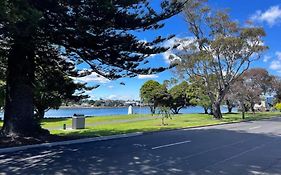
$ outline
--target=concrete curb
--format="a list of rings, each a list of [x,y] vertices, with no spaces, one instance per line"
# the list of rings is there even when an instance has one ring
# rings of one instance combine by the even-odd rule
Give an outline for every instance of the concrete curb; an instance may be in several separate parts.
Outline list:
[[[281,116],[274,116],[270,118],[265,118],[257,120],[247,120],[241,121],[229,122],[223,123],[213,124],[201,126],[186,127],[174,129],[170,129],[157,131],[151,131],[143,133],[144,134],[152,134],[156,132],[161,132],[172,131],[183,130],[187,130],[200,129],[200,128],[204,129],[210,127],[216,126],[227,125],[235,124],[244,123],[251,122],[260,121],[269,120],[273,118],[281,118]]]
[[[110,140],[124,138],[132,137],[160,132],[174,131],[181,130],[189,130],[201,128],[203,129],[209,127],[223,125],[235,124],[249,122],[267,120],[269,120],[273,118],[280,118],[281,116],[273,116],[275,117],[261,119],[259,120],[247,120],[243,121],[235,122],[224,123],[207,125],[203,126],[187,127],[175,129],[170,129],[159,131],[158,131],[144,132],[146,133],[140,132],[125,134],[115,135],[109,136],[105,136],[90,138],[79,139],[64,141],[48,143],[37,144],[31,145],[22,146],[16,147],[4,148],[0,149],[0,154],[26,150],[29,149],[35,148],[48,147],[59,146],[76,144],[93,142]]]
[[[143,134],[142,132],[137,132],[135,133],[123,134],[110,136],[106,136],[90,138],[79,139],[64,141],[55,142],[38,144],[22,146],[15,147],[5,148],[0,149],[0,154],[6,153],[10,153],[19,151],[23,151],[28,149],[46,147],[60,146],[76,144],[93,142],[110,140],[124,138],[139,136]]]

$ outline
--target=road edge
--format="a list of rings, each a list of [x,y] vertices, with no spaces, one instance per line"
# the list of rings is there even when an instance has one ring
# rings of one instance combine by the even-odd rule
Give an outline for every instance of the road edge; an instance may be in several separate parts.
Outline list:
[[[110,140],[117,139],[132,137],[143,135],[143,132],[135,132],[137,133],[121,134],[119,135],[105,136],[90,138],[77,139],[73,140],[63,141],[47,143],[36,144],[30,145],[21,146],[5,148],[1,148],[0,150],[0,154],[6,153],[10,153],[14,152],[23,151],[29,149],[36,148],[47,147],[60,146],[77,144],[93,142]]]
[[[157,131],[145,132],[139,132],[124,134],[114,135],[108,136],[104,136],[89,138],[78,139],[63,141],[54,142],[37,144],[21,146],[14,147],[2,148],[0,150],[0,154],[6,153],[10,153],[19,151],[23,151],[28,149],[46,147],[60,146],[78,144],[85,143],[102,141],[118,139],[126,138],[156,133],[161,132],[165,132],[181,130],[190,130],[200,128],[205,128],[214,126],[225,125],[241,123],[248,122],[260,121],[265,120],[269,120],[273,118],[281,117],[281,116],[273,116],[273,117],[261,119],[259,120],[249,120],[233,122],[214,124],[213,124],[202,126],[186,127],[175,129],[169,129]]]

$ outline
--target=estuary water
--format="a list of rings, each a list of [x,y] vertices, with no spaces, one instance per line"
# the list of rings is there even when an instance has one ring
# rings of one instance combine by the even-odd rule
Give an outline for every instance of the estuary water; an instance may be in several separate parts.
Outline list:
[[[128,114],[128,109],[127,107],[124,107],[120,108],[66,108],[55,110],[49,110],[45,115],[45,117],[52,118],[66,117],[70,117],[74,115],[75,114],[83,114],[86,116],[102,116],[121,115]],[[204,111],[202,107],[196,106],[194,107],[189,107],[181,109],[180,112],[181,113],[189,114],[194,113],[203,113]],[[133,113],[138,114],[149,114],[150,112],[149,108],[147,107],[133,107]],[[224,107],[222,107],[222,112],[227,112],[227,109]],[[233,112],[237,112],[237,109],[234,109]]]
[[[119,115],[123,115],[128,113],[128,109],[127,107],[123,107],[121,108],[61,108],[57,110],[53,110],[53,109],[46,112],[45,117],[48,118],[60,118],[71,117],[75,114],[82,114],[86,116],[106,116]],[[190,107],[184,108],[180,110],[180,113],[188,114],[195,113],[203,113],[204,111],[202,107],[196,106],[194,107]],[[149,114],[150,112],[149,108],[147,107],[133,107],[133,113],[138,114]],[[222,112],[227,112],[226,108],[222,106]],[[3,114],[1,111],[0,116],[0,118],[3,118]],[[237,109],[234,109],[233,112],[237,112]]]

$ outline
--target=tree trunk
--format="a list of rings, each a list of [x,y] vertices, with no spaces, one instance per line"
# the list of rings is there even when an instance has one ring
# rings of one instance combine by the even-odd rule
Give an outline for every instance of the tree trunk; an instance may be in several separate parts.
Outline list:
[[[42,107],[39,107],[35,105],[36,109],[35,112],[36,110],[35,117],[35,119],[38,120],[36,121],[40,123],[44,117],[46,108]]]
[[[244,121],[245,117],[245,113],[246,109],[245,111],[245,105],[243,101],[242,104],[242,118]]]
[[[228,113],[232,113],[233,106],[228,99],[227,101],[226,99],[226,104],[228,109]]]
[[[164,127],[165,125],[164,119],[166,118],[162,117],[161,119],[162,122],[161,122]]]
[[[220,107],[220,103],[218,102],[214,102],[212,106],[213,112],[212,110],[214,118],[217,119],[222,119],[222,115]]]
[[[150,108],[151,114],[154,115],[155,113],[155,107],[153,106],[149,106]]]
[[[204,114],[208,114],[208,108],[207,107],[203,107],[204,109]]]
[[[213,108],[211,104],[210,111],[209,115],[213,115]]]
[[[4,124],[2,130],[3,134],[7,136],[35,136],[42,131],[39,122],[38,124],[34,118],[33,92],[34,70],[34,57],[33,53],[28,51],[27,47],[33,47],[27,44],[27,40],[22,40],[23,42],[17,42],[12,46],[8,60],[7,78],[6,85],[6,100],[4,116]]]
[[[172,108],[171,110],[173,114],[179,114],[179,110],[182,108]]]
[[[251,103],[250,107],[252,111],[253,114],[255,114],[255,108],[254,107],[255,103]]]

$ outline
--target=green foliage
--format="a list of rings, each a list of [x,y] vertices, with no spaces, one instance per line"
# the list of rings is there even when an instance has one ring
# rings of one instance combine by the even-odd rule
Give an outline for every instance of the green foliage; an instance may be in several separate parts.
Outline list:
[[[126,1],[112,1],[108,0],[88,1],[65,1],[25,1],[19,0],[13,1],[1,0],[0,24],[1,28],[0,39],[10,44],[10,39],[16,41],[26,47],[34,51],[34,47],[40,50],[46,46],[50,46],[58,50],[62,54],[78,64],[83,61],[91,67],[93,71],[105,77],[112,79],[128,76],[135,76],[139,74],[145,74],[157,72],[165,70],[164,68],[138,68],[139,65],[148,61],[147,58],[152,54],[162,53],[168,49],[159,45],[174,36],[162,37],[157,37],[151,41],[144,41],[136,37],[131,31],[141,31],[154,30],[164,27],[162,21],[180,12],[182,4],[163,0],[161,4],[161,11],[155,10],[147,0]],[[25,44],[27,41],[31,45]]]
[[[149,80],[143,84],[140,90],[140,96],[142,101],[150,106],[151,112],[153,114],[154,114],[157,106],[162,105],[166,105],[165,102],[166,104],[168,100],[167,97],[168,97],[166,88],[162,85],[156,81],[152,80]]]
[[[194,93],[193,97],[195,97],[191,99],[191,103],[196,105],[198,106],[202,106],[204,109],[206,114],[207,112],[208,114],[208,109],[212,108],[211,107],[211,101],[209,96],[208,95],[208,91],[204,85],[204,81],[201,77],[197,76],[191,76],[189,79],[191,84],[190,85],[193,93]],[[211,88],[215,88],[213,87],[208,87]]]
[[[163,71],[167,68],[160,67],[149,68],[143,68],[142,64],[148,63],[148,59],[150,55],[164,52],[170,48],[164,47],[160,44],[174,36],[172,35],[165,38],[160,36],[150,41],[144,41],[138,38],[136,33],[143,31],[160,29],[164,26],[162,22],[167,19],[180,12],[182,5],[174,1],[164,0],[159,4],[161,8],[154,9],[148,0],[120,1],[105,0],[87,1],[82,0],[70,1],[66,0],[58,1],[52,0],[46,1],[0,0],[0,58],[4,57],[8,62],[7,89],[12,91],[5,92],[10,98],[6,102],[5,114],[6,122],[4,129],[4,134],[25,135],[33,133],[40,128],[32,119],[33,115],[33,101],[32,90],[35,83],[34,75],[36,71],[35,67],[47,72],[52,68],[65,72],[64,70],[57,67],[62,67],[77,66],[83,62],[90,67],[86,74],[94,72],[101,76],[111,79],[115,79],[128,76],[132,77],[142,74],[150,74]],[[60,103],[60,99],[51,97],[49,101],[56,106]],[[69,61],[62,64],[57,61],[58,55]],[[79,72],[73,77],[84,76],[84,72]],[[22,96],[18,95],[13,96],[10,94],[20,94],[15,90],[22,90]],[[30,127],[26,127],[23,122],[28,123]],[[53,62],[59,63],[53,68]],[[40,91],[44,91],[42,87]]]
[[[177,59],[177,71],[181,77],[200,76],[204,82],[202,84],[207,91],[207,93],[211,100],[214,117],[218,119],[222,118],[220,106],[231,85],[243,72],[249,68],[251,62],[259,58],[259,55],[264,52],[268,47],[260,43],[264,43],[262,39],[265,35],[263,28],[251,26],[249,27],[241,27],[238,22],[232,20],[226,11],[222,10],[218,11],[212,11],[207,5],[205,0],[193,0],[191,1],[187,1],[183,10],[184,15],[189,27],[189,31],[192,35],[192,39],[183,39],[178,41],[179,49],[174,52],[181,59]]]
[[[281,110],[281,103],[277,103],[276,105],[275,103],[275,109],[279,110],[280,112]]]
[[[140,96],[143,102],[148,103],[153,103],[154,98],[156,94],[160,92],[162,88],[162,85],[156,81],[152,80],[148,80],[150,81],[145,82],[142,86],[140,90]]]
[[[180,109],[181,109],[184,107],[194,105],[194,104],[192,101],[193,98],[195,98],[195,95],[192,89],[186,81],[183,81],[183,82],[171,88],[168,92],[171,96],[170,108],[174,114],[178,114]]]

